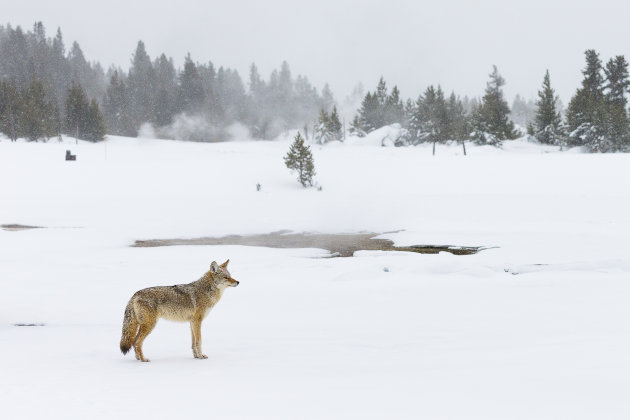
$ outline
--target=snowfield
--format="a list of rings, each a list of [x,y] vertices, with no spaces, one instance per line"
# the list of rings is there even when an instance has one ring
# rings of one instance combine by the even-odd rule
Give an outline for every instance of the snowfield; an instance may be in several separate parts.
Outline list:
[[[404,148],[380,147],[383,132],[368,138],[312,147],[320,190],[302,188],[282,163],[291,141],[247,141],[209,144],[113,137],[100,144],[51,141],[45,144],[0,141],[1,223],[42,227],[18,231],[0,230],[0,417],[8,419],[216,418],[223,419],[629,419],[630,411],[630,155],[626,154],[583,154],[517,140],[500,149],[467,145],[468,157],[458,145],[438,146],[434,157],[430,145]],[[134,291],[148,286],[187,283],[200,277],[213,261],[227,260],[240,287],[229,289],[202,325],[204,360],[193,359],[188,325],[161,320],[143,345],[149,364],[121,354],[118,347],[124,307]],[[474,256],[361,251],[351,258],[329,258],[326,250],[223,246],[129,247],[136,240],[279,232],[376,232],[400,245],[449,245],[490,247]],[[77,162],[63,161],[67,148],[77,155]],[[17,327],[17,323],[41,323],[45,326]]]

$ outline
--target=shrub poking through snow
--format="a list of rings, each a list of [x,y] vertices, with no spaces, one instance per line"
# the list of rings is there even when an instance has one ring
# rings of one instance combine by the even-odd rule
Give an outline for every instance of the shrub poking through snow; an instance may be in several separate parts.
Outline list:
[[[284,158],[285,165],[290,169],[296,171],[298,174],[298,181],[305,187],[308,185],[313,186],[313,177],[315,174],[314,164],[312,154],[309,146],[304,145],[304,140],[300,133],[298,132],[287,154]]]

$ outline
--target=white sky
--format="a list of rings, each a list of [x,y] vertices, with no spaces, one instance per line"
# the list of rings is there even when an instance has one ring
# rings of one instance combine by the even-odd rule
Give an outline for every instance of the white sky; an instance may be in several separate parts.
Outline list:
[[[505,90],[510,102],[516,93],[533,99],[541,84],[545,69],[549,68],[553,85],[566,104],[580,82],[586,48],[596,48],[605,62],[613,55],[623,54],[630,58],[630,0],[522,0],[515,2],[507,0],[361,1],[339,0],[298,1],[294,0],[239,0],[223,1],[180,0],[167,2],[151,0],[112,0],[97,3],[83,0],[28,1],[2,0],[2,22],[30,29],[34,21],[42,20],[50,37],[61,26],[67,47],[76,39],[89,60],[98,60],[106,68],[113,63],[127,68],[137,41],[143,39],[152,58],[163,52],[180,64],[188,51],[196,61],[236,68],[247,83],[249,64],[254,61],[265,78],[284,60],[288,61],[294,74],[305,74],[319,89],[328,81],[338,100],[342,100],[360,80],[369,91],[374,88],[381,74],[390,86],[398,85],[404,97],[415,97],[430,84],[440,84],[448,91],[453,89],[460,95],[481,96],[493,63],[507,80]]]

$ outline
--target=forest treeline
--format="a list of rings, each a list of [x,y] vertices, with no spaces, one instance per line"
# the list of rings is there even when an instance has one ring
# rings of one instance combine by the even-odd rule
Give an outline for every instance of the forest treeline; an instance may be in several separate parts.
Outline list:
[[[157,137],[204,141],[228,140],[235,124],[246,127],[253,138],[270,139],[289,129],[300,129],[318,143],[344,139],[346,134],[364,136],[383,126],[401,124],[400,136],[394,143],[400,146],[429,142],[466,141],[496,145],[524,134],[514,122],[524,125],[528,135],[543,143],[569,147],[582,146],[593,152],[626,151],[630,145],[630,125],[627,100],[630,84],[625,56],[615,56],[604,64],[596,50],[587,50],[582,82],[564,112],[552,86],[549,71],[545,74],[535,103],[528,103],[518,96],[511,110],[503,94],[504,79],[494,66],[482,98],[462,98],[453,92],[447,94],[440,86],[431,85],[415,99],[404,99],[396,85],[390,90],[382,77],[374,90],[364,95],[355,117],[343,125],[331,89],[326,85],[319,91],[303,76],[294,77],[286,61],[265,80],[255,65],[251,65],[246,84],[236,70],[197,62],[188,54],[181,69],[176,68],[173,59],[162,54],[152,59],[147,53],[144,43],[140,40],[131,56],[131,64],[128,70],[113,66],[106,70],[97,62],[87,61],[78,43],[74,41],[67,52],[60,28],[53,37],[47,37],[43,24],[37,21],[31,31],[23,31],[20,27],[0,26],[0,132],[12,139],[23,137],[33,140],[46,139],[62,133],[91,141],[101,141],[106,134],[135,136],[148,126]]]
[[[100,130],[90,125],[105,126],[108,134],[136,136],[143,125],[149,123],[159,135],[172,136],[174,129],[187,140],[214,141],[229,138],[229,126],[239,123],[247,127],[254,138],[272,139],[287,129],[311,125],[321,110],[331,110],[334,102],[332,92],[326,84],[320,92],[303,76],[293,77],[286,61],[265,80],[259,73],[255,63],[251,65],[247,87],[236,70],[214,66],[212,62],[197,63],[187,54],[182,70],[176,69],[173,60],[162,54],[153,60],[147,53],[143,42],[139,41],[133,54],[129,71],[114,66],[105,71],[99,63],[87,61],[78,43],[74,42],[67,53],[61,30],[53,37],[47,37],[43,23],[37,22],[31,31],[23,31],[20,27],[0,26],[0,131],[11,138],[25,137],[34,140],[51,137],[63,133],[89,140],[97,140],[103,137],[93,135]],[[70,96],[79,89],[87,100],[81,116],[72,114],[77,110],[67,102],[78,103]]]
[[[454,92],[447,96],[440,86],[430,86],[414,101],[410,99],[403,101],[396,86],[388,93],[385,81],[381,78],[375,90],[366,94],[350,128],[351,133],[361,136],[386,125],[398,123],[404,128],[396,142],[399,146],[427,142],[439,142],[472,140],[479,144],[500,145],[502,141],[516,138],[522,135],[515,127],[512,114],[502,90],[505,82],[495,65],[487,83],[484,96],[479,100],[460,99]],[[542,143],[568,147],[581,146],[592,152],[606,152],[627,151],[630,146],[630,125],[627,96],[630,86],[627,60],[621,55],[610,59],[604,66],[596,50],[586,50],[586,65],[582,72],[584,79],[567,107],[566,115],[562,115],[559,99],[551,85],[551,78],[548,70],[544,75],[531,120],[526,127],[527,134]],[[527,112],[527,106],[522,100],[518,103],[522,112]]]

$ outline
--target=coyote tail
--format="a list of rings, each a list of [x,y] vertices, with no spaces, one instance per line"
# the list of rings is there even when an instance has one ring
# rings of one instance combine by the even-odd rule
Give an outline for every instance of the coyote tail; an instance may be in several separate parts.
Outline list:
[[[124,313],[124,317],[122,331],[122,335],[120,343],[120,349],[123,354],[127,354],[130,349],[134,343],[138,326],[138,322],[135,315],[135,310],[134,310],[132,301],[129,301]]]

